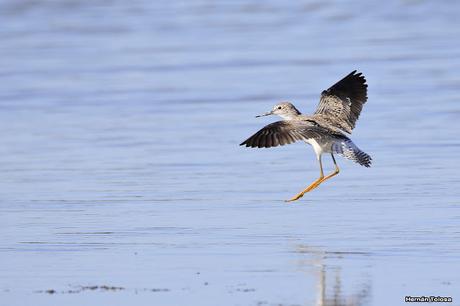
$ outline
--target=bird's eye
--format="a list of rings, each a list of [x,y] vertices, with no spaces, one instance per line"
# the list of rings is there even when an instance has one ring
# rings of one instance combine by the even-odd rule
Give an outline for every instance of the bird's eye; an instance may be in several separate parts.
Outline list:
[[[280,109],[279,110],[283,107],[280,106],[276,109]]]

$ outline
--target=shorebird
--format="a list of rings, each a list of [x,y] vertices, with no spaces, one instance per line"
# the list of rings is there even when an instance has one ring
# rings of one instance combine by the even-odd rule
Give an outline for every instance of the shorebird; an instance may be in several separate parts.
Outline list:
[[[296,201],[325,181],[338,174],[340,170],[334,157],[334,153],[338,154],[363,166],[370,167],[372,160],[370,156],[358,148],[345,133],[350,134],[355,126],[363,107],[367,100],[367,86],[365,77],[355,70],[346,76],[328,89],[322,92],[318,106],[313,115],[303,115],[291,102],[283,102],[274,106],[272,110],[256,117],[279,115],[283,120],[269,124],[240,144],[254,148],[266,148],[289,144],[298,141],[304,141],[312,146],[319,164],[320,176],[306,188],[286,202]],[[325,176],[323,171],[322,158],[322,153],[330,153],[335,169],[332,173]]]

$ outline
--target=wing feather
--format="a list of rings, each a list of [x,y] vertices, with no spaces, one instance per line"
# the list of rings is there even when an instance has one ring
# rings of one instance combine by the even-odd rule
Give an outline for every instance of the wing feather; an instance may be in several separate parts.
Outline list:
[[[275,147],[280,145],[284,145],[311,138],[320,138],[332,133],[332,132],[321,127],[310,121],[277,121],[266,126],[244,141],[239,145],[245,145],[246,147],[261,148]]]
[[[367,86],[365,77],[360,73],[355,70],[346,76],[328,89],[322,92],[319,104],[315,112],[314,117],[318,117],[330,124],[348,133],[350,133],[355,126],[363,107],[367,100]]]

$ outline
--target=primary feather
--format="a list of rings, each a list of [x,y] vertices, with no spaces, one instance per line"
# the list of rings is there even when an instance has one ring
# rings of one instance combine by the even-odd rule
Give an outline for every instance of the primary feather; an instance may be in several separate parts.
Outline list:
[[[351,133],[355,126],[363,107],[367,100],[367,86],[365,77],[360,73],[356,73],[356,70],[346,76],[328,89],[322,92],[319,104],[313,116],[314,118],[336,128],[351,134]]]

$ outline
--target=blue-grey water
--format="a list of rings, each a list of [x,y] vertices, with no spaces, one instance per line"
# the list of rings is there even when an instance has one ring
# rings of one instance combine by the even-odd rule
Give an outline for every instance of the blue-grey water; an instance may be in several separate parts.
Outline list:
[[[405,305],[404,296],[452,296],[453,305],[460,305],[460,73],[460,1],[446,1],[231,1],[1,0],[0,5],[0,305],[46,305],[287,305]],[[320,92],[354,69],[362,70],[369,83],[369,99],[351,138],[375,159],[370,170],[339,157],[340,174],[293,204],[283,203],[315,179],[319,172],[312,149],[303,143],[270,149],[246,149],[237,145],[275,117],[253,118],[286,99],[308,114],[315,109]],[[327,170],[333,169],[330,158],[324,157]]]

